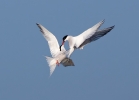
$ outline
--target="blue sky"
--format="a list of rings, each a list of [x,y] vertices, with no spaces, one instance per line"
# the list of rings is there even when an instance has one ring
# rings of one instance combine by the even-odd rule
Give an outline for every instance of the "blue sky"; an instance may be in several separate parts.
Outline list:
[[[138,30],[139,22],[138,24],[139,15],[138,11],[139,7],[138,5],[139,1],[135,0],[130,0],[126,1],[116,0],[115,1],[109,0],[104,1],[100,0],[93,1],[93,0],[50,0],[21,0],[23,1],[15,0],[8,0],[0,2],[0,20],[1,21],[0,28],[0,47],[1,45],[0,54],[0,100],[103,100],[139,100],[139,54],[139,48],[138,44],[139,34]],[[49,79],[49,68],[46,61],[44,57],[46,55],[50,56],[50,53],[47,42],[43,37],[35,23],[39,23],[44,26],[55,35],[60,43],[62,42],[62,37],[67,34],[75,36],[81,33],[103,19],[105,19],[105,22],[101,28],[105,28],[110,26],[115,25],[115,28],[109,33],[105,36],[98,40],[90,44],[85,46],[83,50],[76,50],[71,57],[75,63],[75,67],[63,67],[62,65],[57,68]],[[65,47],[68,49],[67,42]]]

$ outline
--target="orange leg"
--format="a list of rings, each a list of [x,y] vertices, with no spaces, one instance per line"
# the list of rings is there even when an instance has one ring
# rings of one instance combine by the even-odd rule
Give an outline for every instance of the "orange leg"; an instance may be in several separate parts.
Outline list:
[[[56,63],[59,67],[59,63],[57,59]]]

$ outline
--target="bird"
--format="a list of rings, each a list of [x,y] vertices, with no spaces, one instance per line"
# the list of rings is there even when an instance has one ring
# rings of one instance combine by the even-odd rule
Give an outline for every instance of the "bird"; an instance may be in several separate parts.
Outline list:
[[[105,21],[106,20],[103,20],[99,22],[92,27],[88,29],[82,33],[77,36],[73,36],[67,35],[64,36],[63,39],[62,45],[60,45],[60,49],[61,51],[61,47],[64,45],[65,41],[68,41],[69,45],[68,59],[69,58],[71,54],[72,54],[75,49],[83,49],[84,46],[89,43],[96,40],[105,35],[109,32],[115,27],[113,26],[100,30],[98,30],[100,27]]]
[[[38,26],[44,37],[47,41],[49,46],[50,52],[52,56],[52,57],[45,56],[48,64],[50,68],[50,77],[54,71],[56,67],[56,65],[60,66],[58,65],[61,64],[66,67],[67,66],[74,66],[74,64],[72,60],[72,59],[67,58],[67,52],[64,47],[64,46],[65,45],[61,46],[61,50],[59,50],[59,44],[55,36],[43,26],[41,24],[37,23],[35,24]]]

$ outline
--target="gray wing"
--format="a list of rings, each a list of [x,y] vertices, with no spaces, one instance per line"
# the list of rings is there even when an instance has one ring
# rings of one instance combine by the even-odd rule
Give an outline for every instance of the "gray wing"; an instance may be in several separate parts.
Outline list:
[[[75,66],[72,60],[73,59],[67,58],[66,58],[62,60],[61,63],[62,65],[66,67],[69,66]]]
[[[84,41],[79,47],[80,48],[84,48],[82,47],[89,43],[98,39],[102,37],[112,30],[114,27],[115,26],[112,26],[101,30],[99,30],[93,35],[89,38]]]
[[[105,21],[106,20],[103,20],[99,22],[92,27],[88,29],[82,33],[77,36],[76,37],[76,47],[79,47],[85,40],[89,38],[96,33],[96,32],[101,26]]]

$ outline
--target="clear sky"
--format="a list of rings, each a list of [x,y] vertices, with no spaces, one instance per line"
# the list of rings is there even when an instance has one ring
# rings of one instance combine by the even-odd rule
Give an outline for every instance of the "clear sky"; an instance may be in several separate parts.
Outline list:
[[[115,1],[109,0],[4,0],[0,1],[0,70],[0,100],[139,100],[139,31],[138,33],[139,25],[139,5],[138,7],[139,1],[137,0],[113,0]],[[36,25],[36,22],[41,24],[44,26],[56,36],[61,45],[63,35],[71,35],[75,36],[81,33],[103,19],[105,19],[105,22],[101,28],[105,28],[110,26],[115,25],[115,28],[109,33],[105,36],[98,40],[90,44],[85,46],[83,50],[76,50],[71,57],[75,63],[75,67],[66,67],[66,68],[61,65],[58,67],[56,69],[49,79],[49,68],[44,56],[50,56],[49,48],[47,42],[44,38]],[[68,49],[67,42],[65,47]]]

